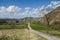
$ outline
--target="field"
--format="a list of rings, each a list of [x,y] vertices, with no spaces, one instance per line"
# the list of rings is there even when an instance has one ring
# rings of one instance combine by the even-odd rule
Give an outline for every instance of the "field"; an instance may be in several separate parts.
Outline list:
[[[29,30],[27,28],[27,24],[23,24],[15,25],[11,24],[13,25],[0,25],[0,40],[48,40],[38,35],[33,33]]]
[[[42,37],[31,32],[30,30],[26,29],[3,29],[5,30],[0,30],[0,40],[46,40],[46,39]]]
[[[0,25],[0,40],[6,40],[4,39],[11,40],[9,39],[14,40],[46,40],[46,39],[38,35],[31,32],[27,29],[27,24],[21,24],[17,25]],[[48,27],[45,25],[41,24],[37,22],[36,23],[34,22],[32,23],[30,24],[32,25],[30,25],[32,29],[45,33],[51,35],[55,36],[60,38],[60,31],[52,29],[53,28]]]
[[[53,28],[48,27],[45,25],[38,23],[34,23],[36,22],[32,23],[31,22],[31,27],[32,29],[40,31],[45,33],[51,35],[58,37],[60,37],[60,31],[52,29]]]
[[[0,29],[12,29],[16,28],[20,29],[27,28],[27,24],[23,24],[15,25],[17,24],[13,25],[14,24],[10,25],[7,24],[7,25],[2,24],[4,25],[0,25]]]

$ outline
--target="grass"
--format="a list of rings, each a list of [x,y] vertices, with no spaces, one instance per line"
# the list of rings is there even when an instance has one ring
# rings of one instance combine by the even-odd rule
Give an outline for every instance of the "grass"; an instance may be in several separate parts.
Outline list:
[[[30,30],[24,29],[3,29],[5,30],[0,30],[0,40],[48,40],[44,38],[31,32]]]
[[[19,24],[21,25],[16,25],[16,28],[27,28],[27,24]]]
[[[52,29],[53,28],[48,27],[45,25],[38,23],[34,23],[36,22],[32,23],[31,22],[31,27],[32,29],[40,31],[45,33],[51,35],[55,36],[60,38],[60,31]],[[49,33],[47,33],[47,32],[48,32]]]
[[[50,28],[47,29],[47,26],[39,23],[31,23],[31,27],[36,30],[53,30]]]
[[[0,29],[12,29],[16,28],[20,29],[23,28],[27,28],[27,24],[23,24],[15,25],[11,24],[13,25],[0,25]]]

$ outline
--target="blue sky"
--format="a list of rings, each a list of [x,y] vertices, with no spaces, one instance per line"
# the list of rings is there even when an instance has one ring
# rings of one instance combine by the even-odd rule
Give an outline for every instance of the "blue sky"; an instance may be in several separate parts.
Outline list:
[[[0,18],[24,18],[24,17],[42,17],[44,14],[46,14],[57,7],[60,6],[60,1],[59,0],[0,0]],[[45,13],[46,12],[46,13]]]
[[[50,1],[51,0],[47,1],[49,0],[44,1],[46,0],[0,0],[0,6],[5,6],[14,5],[22,7],[28,7],[26,6],[33,7],[38,7],[42,5],[48,4]]]
[[[49,4],[51,1],[60,1],[58,0],[0,0],[0,6],[7,6],[7,7],[11,5],[15,5],[23,8],[26,7],[40,7],[40,6]]]

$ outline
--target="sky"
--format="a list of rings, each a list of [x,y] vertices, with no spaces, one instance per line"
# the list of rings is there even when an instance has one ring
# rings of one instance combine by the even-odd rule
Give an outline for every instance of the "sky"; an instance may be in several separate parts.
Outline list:
[[[56,8],[56,7],[60,6],[60,0],[0,0],[0,18],[13,18],[18,19],[26,17],[34,17],[34,18],[38,17],[42,17],[46,14],[47,14]]]

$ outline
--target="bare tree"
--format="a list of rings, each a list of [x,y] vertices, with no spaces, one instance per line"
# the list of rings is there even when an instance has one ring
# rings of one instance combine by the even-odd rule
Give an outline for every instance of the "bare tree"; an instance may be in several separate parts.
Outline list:
[[[45,17],[46,20],[47,26],[49,26],[49,18],[46,14]]]
[[[48,29],[50,25],[49,24],[49,18],[47,14],[48,14],[48,12],[44,12],[41,14],[45,16],[42,17],[44,17],[43,21],[44,19],[47,26],[47,30],[46,28],[48,34]]]

